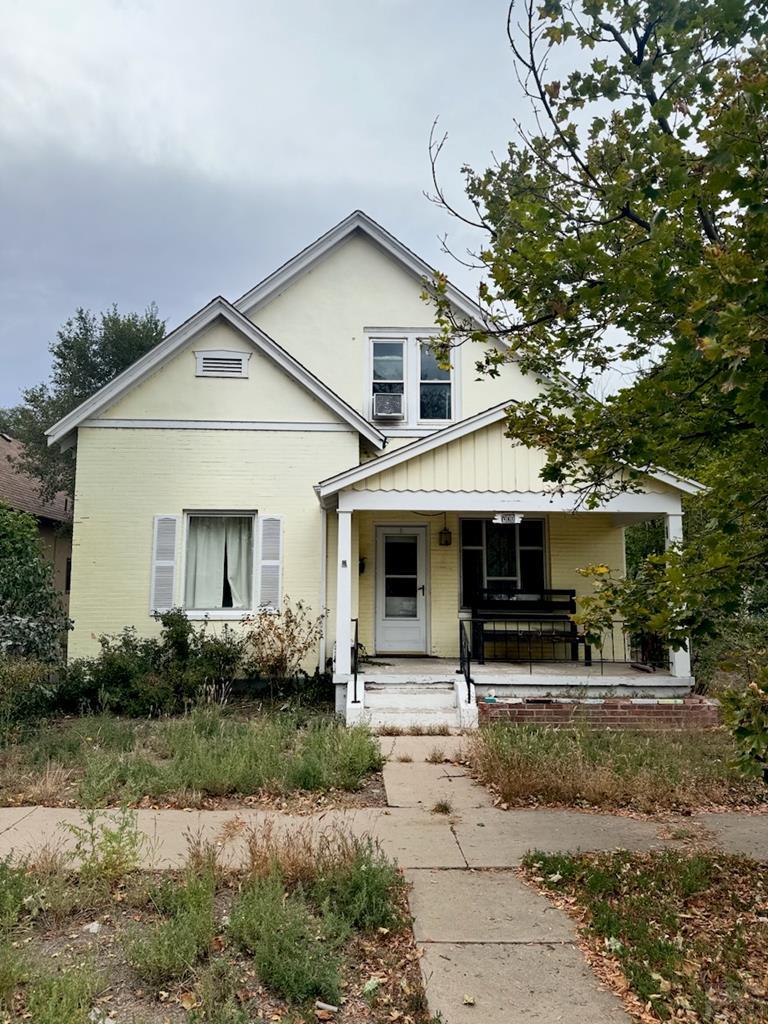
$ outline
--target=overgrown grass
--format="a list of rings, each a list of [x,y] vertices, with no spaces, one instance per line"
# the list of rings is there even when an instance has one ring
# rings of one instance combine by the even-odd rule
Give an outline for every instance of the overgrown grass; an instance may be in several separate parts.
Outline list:
[[[536,803],[607,807],[626,807],[648,812],[665,809],[712,805],[755,804],[768,799],[768,790],[745,779],[734,765],[735,749],[726,732],[650,733],[581,729],[561,729],[495,724],[475,732],[467,741],[470,761],[477,776],[496,790],[503,801],[517,805]]]
[[[208,954],[215,931],[214,908],[215,881],[211,875],[199,877],[190,874],[180,886],[177,882],[164,882],[150,896],[157,909],[165,915],[165,919],[151,927],[136,927],[130,931],[125,944],[126,959],[138,977],[149,984],[161,985],[192,974],[199,961]]]
[[[749,859],[714,853],[688,855],[670,851],[636,854],[625,851],[595,855],[527,854],[523,868],[546,891],[576,899],[576,906],[586,911],[585,929],[598,956],[616,958],[633,992],[660,1020],[681,1019],[688,1021],[756,1022],[766,1020],[765,985],[768,969],[768,921],[764,912],[768,895],[768,878],[763,865]]]
[[[358,998],[384,943],[393,942],[387,998],[372,1021],[389,1021],[399,1000],[414,1024],[427,1020],[413,951],[405,962],[401,935],[407,923],[403,876],[371,837],[357,837],[337,826],[319,832],[308,823],[298,828],[268,824],[249,829],[238,818],[215,839],[191,836],[185,869],[168,874],[140,872],[133,861],[135,812],[94,812],[75,851],[57,855],[44,851],[27,863],[0,862],[0,1017],[51,1024],[65,1021],[81,1024],[95,1020],[94,1007],[105,978],[116,972],[122,977],[110,1004],[118,1016],[120,992],[130,1000],[127,1019],[143,1019],[133,999],[155,1000],[161,990],[171,1006],[177,997],[191,999],[189,1020],[195,1024],[242,1024],[253,1019],[278,1019],[274,1012],[293,1006],[300,1015],[312,1011],[316,999],[337,1003],[357,986]],[[228,865],[225,849],[236,838],[246,855],[237,871]],[[49,961],[51,942],[59,943],[56,961]],[[98,924],[86,940],[82,924]],[[254,1005],[266,991],[266,1004]],[[75,870],[86,859],[88,871]],[[411,979],[400,988],[406,971]]]
[[[106,985],[106,980],[87,962],[60,973],[45,973],[34,979],[29,988],[26,1003],[29,1019],[38,1024],[89,1024],[93,1021],[92,1006],[95,997]]]
[[[73,772],[76,800],[85,806],[100,806],[194,792],[209,797],[265,793],[286,794],[299,790],[326,791],[333,789],[351,791],[359,788],[367,775],[381,766],[382,757],[374,737],[364,725],[348,729],[331,717],[287,711],[241,718],[213,706],[198,708],[182,718],[147,722],[124,721],[103,716],[66,721],[27,737],[0,752],[0,799],[14,796],[17,803],[20,779],[33,789],[48,772]]]
[[[268,878],[251,878],[233,902],[230,918],[229,933],[234,942],[253,957],[254,966],[263,982],[291,1001],[302,1002],[316,995],[326,1001],[338,1001],[340,988],[339,936],[335,921],[329,924],[313,915],[302,893],[286,893],[282,879],[276,873]]]

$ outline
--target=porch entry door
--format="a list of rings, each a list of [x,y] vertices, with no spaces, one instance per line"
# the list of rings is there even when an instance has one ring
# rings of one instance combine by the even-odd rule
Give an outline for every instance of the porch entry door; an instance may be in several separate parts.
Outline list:
[[[378,527],[376,541],[376,651],[382,653],[427,654],[427,528],[420,526],[403,527]]]

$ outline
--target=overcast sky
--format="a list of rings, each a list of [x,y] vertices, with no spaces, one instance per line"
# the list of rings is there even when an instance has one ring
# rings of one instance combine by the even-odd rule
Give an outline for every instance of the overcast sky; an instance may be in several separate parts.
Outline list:
[[[488,165],[491,152],[502,150],[522,109],[504,32],[507,0],[176,0],[0,0],[0,406],[16,403],[21,388],[46,378],[49,360],[47,348],[59,325],[80,305],[100,311],[115,301],[122,311],[138,310],[155,300],[170,329],[218,293],[235,298],[356,207],[365,210],[430,262],[448,270],[463,287],[471,282],[439,252],[442,233],[460,250],[472,239],[421,194],[429,185],[428,134],[435,115],[450,135],[443,162],[445,180],[460,198],[460,164]]]

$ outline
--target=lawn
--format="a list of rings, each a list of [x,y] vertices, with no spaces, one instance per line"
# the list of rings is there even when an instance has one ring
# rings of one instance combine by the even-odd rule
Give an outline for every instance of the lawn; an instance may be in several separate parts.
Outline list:
[[[174,806],[208,806],[223,798],[238,799],[284,796],[301,792],[321,793],[358,791],[383,763],[377,742],[364,726],[347,729],[334,717],[280,709],[246,715],[212,706],[198,708],[180,718],[149,720],[122,719],[103,715],[60,720],[10,738],[0,750],[0,804],[34,803],[103,806],[148,801]]]
[[[497,793],[501,801],[511,806],[560,805],[613,809],[626,808],[648,813],[721,806],[757,805],[768,801],[768,789],[758,781],[746,780],[735,766],[736,749],[726,731],[646,733],[579,728],[561,729],[496,724],[480,729],[467,740],[468,755],[474,774]]]
[[[249,1021],[318,1021],[427,1024],[427,1014],[401,875],[373,841],[337,830],[318,835],[306,830],[284,836],[268,830],[243,832],[239,837],[248,856],[236,872],[222,868],[221,845],[191,840],[188,861],[179,873],[150,873],[137,870],[141,844],[129,811],[116,826],[97,825],[92,838],[81,836],[78,873],[73,862],[49,852],[28,863],[0,862],[0,1021],[30,1020],[37,1024],[90,1024],[110,1020],[144,1024],[245,1024]]]
[[[596,973],[623,995],[637,1018],[642,1021],[671,1020],[695,1024],[765,1024],[768,1019],[768,874],[765,863],[712,852],[684,854],[669,851],[640,854],[621,852],[592,855],[528,854],[523,863],[527,877],[579,921]]]

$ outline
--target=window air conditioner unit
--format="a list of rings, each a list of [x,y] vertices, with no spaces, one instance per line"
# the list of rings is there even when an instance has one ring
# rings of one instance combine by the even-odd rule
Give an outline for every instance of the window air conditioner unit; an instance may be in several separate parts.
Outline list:
[[[396,419],[400,420],[404,418],[404,395],[393,393],[379,393],[373,395],[373,417],[376,419]]]

